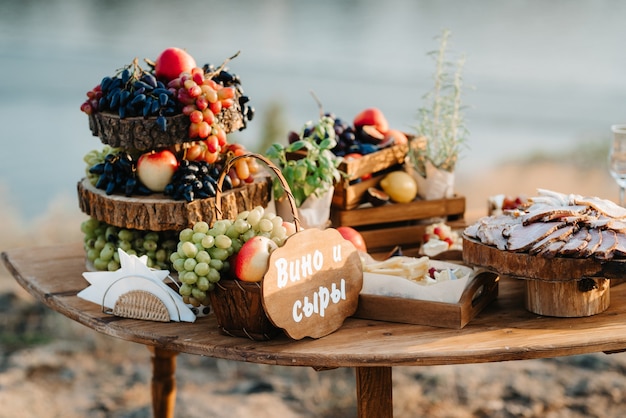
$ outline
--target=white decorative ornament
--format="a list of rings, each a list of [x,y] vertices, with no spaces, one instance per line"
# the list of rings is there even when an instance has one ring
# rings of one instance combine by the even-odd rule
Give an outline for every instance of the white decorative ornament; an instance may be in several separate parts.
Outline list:
[[[170,320],[178,322],[194,322],[196,317],[192,310],[184,303],[181,295],[163,282],[170,275],[168,270],[153,270],[147,266],[147,256],[138,257],[134,255],[130,255],[118,248],[121,268],[112,272],[84,272],[83,276],[91,285],[78,293],[78,297],[100,305],[105,312],[115,313],[119,303],[124,303],[129,295],[147,295],[152,302],[158,301],[159,308],[166,308]],[[136,305],[131,308],[136,310]]]

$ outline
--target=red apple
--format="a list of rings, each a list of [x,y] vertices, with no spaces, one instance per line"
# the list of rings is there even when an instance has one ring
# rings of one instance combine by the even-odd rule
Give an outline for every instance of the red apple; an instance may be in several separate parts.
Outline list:
[[[258,282],[262,280],[269,267],[269,260],[271,253],[279,246],[272,240],[264,236],[255,236],[244,243],[239,251],[235,260],[234,272],[237,278],[243,281],[250,282]]]
[[[141,155],[137,163],[137,174],[140,181],[149,189],[154,192],[162,192],[170,181],[176,170],[178,169],[179,163],[174,153],[167,149],[149,152]]]
[[[353,122],[354,127],[356,128],[368,125],[373,126],[383,135],[389,130],[388,122],[382,111],[376,108],[367,108],[359,113],[354,119]]]
[[[367,247],[364,239],[362,235],[358,231],[351,227],[345,226],[341,226],[336,228],[338,232],[342,235],[343,238],[351,242],[355,247],[359,251],[363,252],[367,252]]]
[[[183,49],[172,47],[164,50],[159,56],[155,62],[155,74],[157,78],[168,81],[172,80],[179,77],[180,73],[185,72],[191,73],[193,69],[197,66],[195,59]]]

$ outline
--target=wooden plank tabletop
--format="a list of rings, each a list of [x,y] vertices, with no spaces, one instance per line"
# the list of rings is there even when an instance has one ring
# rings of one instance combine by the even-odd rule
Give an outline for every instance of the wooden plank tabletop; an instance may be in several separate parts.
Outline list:
[[[282,336],[270,341],[257,342],[246,339],[221,335],[212,316],[199,318],[195,323],[160,323],[120,318],[103,313],[100,306],[80,299],[75,295],[89,284],[81,276],[85,269],[84,251],[81,243],[46,247],[14,249],[2,253],[3,262],[19,283],[33,296],[58,312],[101,333],[158,348],[225,359],[258,363],[293,366],[310,366],[315,368],[458,364],[541,358],[597,352],[621,351],[626,348],[626,286],[621,285],[611,288],[611,306],[604,313],[584,318],[558,318],[542,317],[527,311],[524,307],[523,282],[513,279],[501,279],[499,298],[461,330],[348,318],[341,329],[323,338],[295,341]]]

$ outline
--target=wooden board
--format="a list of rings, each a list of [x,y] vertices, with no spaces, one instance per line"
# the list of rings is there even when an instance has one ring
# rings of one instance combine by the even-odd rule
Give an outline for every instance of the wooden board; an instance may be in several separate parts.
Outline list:
[[[190,202],[174,200],[161,194],[127,197],[123,195],[108,195],[102,190],[96,188],[86,179],[82,179],[77,186],[80,209],[86,214],[110,225],[125,228],[152,231],[179,231],[192,225],[201,220],[210,223],[215,219],[215,198],[200,199]],[[244,210],[250,210],[259,205],[264,207],[268,205],[271,194],[271,178],[267,175],[261,175],[256,177],[254,182],[245,184],[222,194],[222,219],[234,219],[238,213]]]
[[[499,277],[493,273],[485,272],[475,277],[465,290],[458,303],[447,303],[374,295],[361,294],[359,298],[359,307],[354,316],[358,318],[370,319],[411,324],[460,329],[466,325],[490,303],[497,298]]]
[[[301,339],[305,337],[319,338],[327,335],[339,329],[347,318],[356,311],[363,282],[362,263],[359,255],[353,244],[342,237],[336,229],[330,228],[323,230],[313,228],[300,231],[288,238],[283,246],[273,251],[270,258],[268,270],[263,279],[263,305],[268,316],[275,325],[283,329],[287,335],[294,339]]]
[[[617,260],[601,261],[594,258],[571,258],[561,257],[547,258],[530,254],[498,250],[496,247],[486,245],[474,240],[463,237],[463,260],[466,264],[488,268],[501,274],[519,278],[552,281],[566,281],[597,277],[612,279],[626,279],[626,260]]]

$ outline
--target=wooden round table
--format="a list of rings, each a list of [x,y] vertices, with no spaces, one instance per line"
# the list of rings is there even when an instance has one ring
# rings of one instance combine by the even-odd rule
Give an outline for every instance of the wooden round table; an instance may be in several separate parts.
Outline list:
[[[200,318],[194,323],[161,323],[120,318],[102,312],[102,307],[75,296],[88,285],[82,274],[85,270],[84,251],[81,244],[36,248],[13,249],[2,253],[4,263],[20,285],[36,298],[54,310],[100,333],[149,346],[153,353],[153,369],[152,388],[154,417],[173,417],[176,393],[175,380],[176,356],[180,352],[232,360],[275,365],[312,367],[317,370],[342,367],[355,368],[359,417],[391,418],[393,414],[392,401],[392,367],[476,363],[545,358],[599,352],[618,352],[626,349],[626,286],[612,286],[610,308],[601,314],[580,318],[550,318],[531,313],[524,308],[524,284],[519,279],[501,279],[498,298],[461,330],[349,318],[338,331],[319,339],[292,340],[284,336],[263,343],[220,334],[214,319],[210,316]]]

